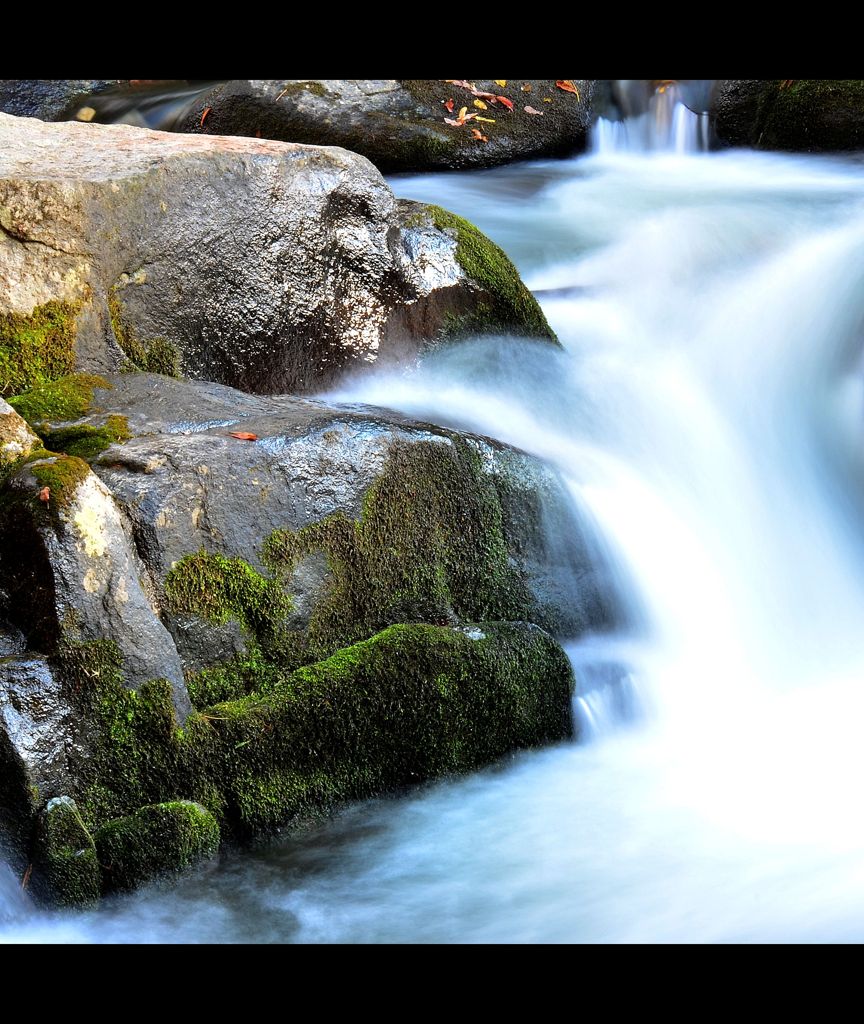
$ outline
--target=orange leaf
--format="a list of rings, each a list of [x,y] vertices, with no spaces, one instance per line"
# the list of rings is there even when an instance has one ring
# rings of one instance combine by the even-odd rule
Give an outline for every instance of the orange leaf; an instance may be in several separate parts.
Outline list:
[[[543,112],[536,109],[531,106],[527,105],[523,108],[526,113],[534,115],[544,116]]]
[[[203,126],[212,109],[213,108],[209,106],[204,109],[199,124],[200,127],[204,127]]]
[[[529,93],[532,92],[532,87],[530,83],[524,83],[521,87],[521,91]]]
[[[514,106],[513,102],[505,96],[500,96],[500,95],[496,97],[497,101],[504,105],[507,109],[512,111]]]
[[[241,432],[230,432],[230,436],[237,439],[250,441],[254,441],[258,440],[258,435],[253,433]]]
[[[472,137],[476,140],[488,142],[488,138],[477,128],[472,128]]]
[[[445,107],[449,113],[452,113],[454,108],[454,102],[453,98],[449,98],[446,102],[442,101]]]
[[[572,81],[568,80],[557,80],[556,85],[559,89],[576,95],[577,99],[581,99],[578,89]]]
[[[50,499],[50,487],[45,486],[39,490],[39,500],[43,502],[48,503]]]

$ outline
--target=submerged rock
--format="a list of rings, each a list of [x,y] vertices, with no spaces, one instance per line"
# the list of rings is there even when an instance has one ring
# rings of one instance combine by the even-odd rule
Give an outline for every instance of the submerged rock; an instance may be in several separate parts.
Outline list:
[[[81,368],[100,371],[127,365],[165,374],[182,373],[259,393],[306,392],[377,363],[410,364],[426,346],[472,332],[554,337],[537,305],[500,249],[465,222],[439,211],[397,201],[379,172],[366,159],[344,150],[252,139],[179,135],[128,127],[71,123],[49,124],[0,114],[0,284],[0,394],[10,395]]]
[[[585,147],[590,118],[591,80],[574,80],[572,93],[557,88],[555,80],[516,80],[477,80],[471,83],[479,91],[502,97],[511,105],[480,98],[481,108],[475,104],[476,97],[464,87],[441,80],[252,80],[227,82],[202,95],[181,126],[189,132],[261,137],[293,142],[341,146],[368,157],[383,171],[426,170],[492,166],[518,159],[574,153]],[[445,117],[455,121],[461,107],[488,120],[471,120],[460,126],[447,125]],[[479,128],[486,141],[475,138],[471,128]],[[538,110],[539,114],[526,113],[525,106]],[[443,106],[452,99],[451,109]]]
[[[723,80],[716,85],[711,110],[718,139],[723,143],[766,149],[813,152],[818,151],[846,152],[864,148],[864,80]]]

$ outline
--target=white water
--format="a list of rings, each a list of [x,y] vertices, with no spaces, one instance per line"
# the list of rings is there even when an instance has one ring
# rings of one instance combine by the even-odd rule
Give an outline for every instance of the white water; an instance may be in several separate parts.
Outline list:
[[[305,839],[230,861],[220,872],[75,916],[21,916],[0,927],[0,938],[39,941],[729,941],[864,940],[864,745],[860,740],[864,695],[864,468],[861,456],[864,403],[860,359],[864,313],[864,167],[856,162],[744,153],[690,155],[617,153],[468,174],[396,179],[398,193],[440,203],[475,221],[514,255],[532,288],[547,290],[544,305],[567,350],[561,356],[537,346],[501,345],[490,369],[488,342],[451,351],[418,375],[365,380],[341,395],[490,433],[546,457],[561,467],[577,500],[590,509],[621,564],[621,581],[645,623],[638,637],[586,638],[572,651],[578,674],[592,685],[578,700],[592,742],[520,755],[509,764],[402,799],[359,807]]]

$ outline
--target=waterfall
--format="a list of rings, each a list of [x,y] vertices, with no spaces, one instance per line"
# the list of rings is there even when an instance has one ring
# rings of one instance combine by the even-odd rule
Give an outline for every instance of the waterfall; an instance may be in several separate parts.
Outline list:
[[[629,80],[606,83],[607,88],[598,92],[599,115],[592,128],[591,150],[599,154],[618,152],[661,152],[694,153],[708,150],[709,143],[709,121],[707,111],[698,108],[706,105],[711,82],[653,82]]]

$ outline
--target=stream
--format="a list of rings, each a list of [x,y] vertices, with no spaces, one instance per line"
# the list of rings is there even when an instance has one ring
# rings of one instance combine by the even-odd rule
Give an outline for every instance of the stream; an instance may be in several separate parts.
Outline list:
[[[493,170],[393,177],[396,194],[441,205],[471,220],[504,247],[539,298],[565,349],[514,341],[479,341],[440,352],[415,373],[374,375],[343,384],[329,399],[378,405],[496,437],[545,458],[561,472],[578,507],[598,525],[629,611],[629,626],[612,635],[587,637],[568,647],[579,681],[575,703],[581,741],[523,753],[473,776],[436,782],[406,796],[357,805],[299,837],[271,842],[170,885],[103,902],[94,912],[35,912],[7,869],[0,864],[0,942],[827,942],[864,940],[864,749],[859,735],[864,706],[864,416],[864,165],[856,159],[705,150],[708,130],[670,97],[657,122],[663,133],[601,121],[592,152],[576,159],[514,164]]]

